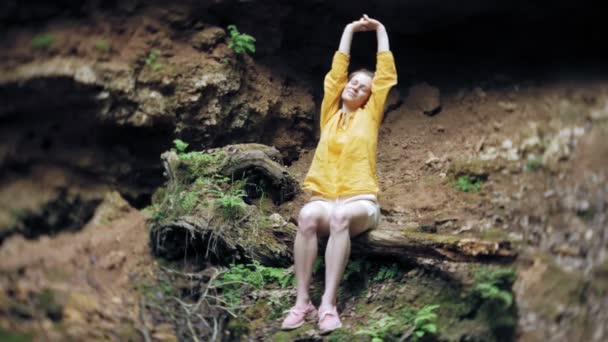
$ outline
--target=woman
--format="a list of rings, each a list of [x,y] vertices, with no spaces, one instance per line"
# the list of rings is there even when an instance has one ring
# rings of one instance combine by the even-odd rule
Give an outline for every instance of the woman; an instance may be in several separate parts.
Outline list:
[[[342,35],[338,51],[334,55],[332,66],[324,81],[324,96],[321,108],[321,135],[312,164],[303,184],[304,189],[309,190],[313,196],[300,212],[294,251],[297,292],[296,303],[282,323],[282,329],[294,329],[304,324],[305,318],[315,314],[315,307],[311,304],[309,294],[313,265],[317,255],[318,237],[329,235],[325,256],[326,271],[325,280],[325,290],[318,312],[320,333],[327,333],[342,326],[336,308],[337,290],[350,254],[351,238],[377,226],[380,213],[377,197],[379,190],[376,174],[376,152],[378,131],[381,123],[388,90],[398,82],[392,54],[389,50],[389,42],[385,27],[378,21],[365,16],[347,25]],[[350,49],[353,32],[376,30],[378,47],[376,74],[364,70],[355,71],[347,77]]]

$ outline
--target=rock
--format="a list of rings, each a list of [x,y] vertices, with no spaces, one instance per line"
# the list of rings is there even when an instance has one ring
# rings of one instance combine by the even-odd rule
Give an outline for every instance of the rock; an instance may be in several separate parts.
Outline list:
[[[479,154],[479,158],[482,160],[493,160],[497,158],[498,156],[498,152],[496,148],[494,147],[490,147],[484,152],[486,153],[481,153]]]
[[[509,139],[507,139],[503,141],[501,147],[506,150],[508,150],[512,148],[513,146],[513,142]]]
[[[97,207],[93,216],[92,221],[94,224],[101,225],[107,224],[123,216],[133,208],[129,204],[117,191],[113,191],[107,193],[104,197],[101,204]]]
[[[113,251],[108,254],[104,256],[103,257],[100,262],[99,265],[101,267],[108,270],[120,268],[124,263],[126,260],[126,253],[122,251]]]
[[[226,32],[222,28],[213,26],[206,28],[201,31],[194,34],[191,38],[191,43],[193,47],[199,50],[207,51],[211,49],[222,41],[226,37]]]
[[[476,152],[480,152],[483,148],[486,140],[486,137],[484,136],[476,143],[475,150]]]
[[[517,104],[512,102],[500,101],[498,102],[498,106],[507,112],[512,112],[516,110],[517,108]]]
[[[439,158],[435,156],[432,152],[428,152],[429,157],[425,162],[425,164],[430,166],[434,164],[439,162],[440,160]]]
[[[486,94],[481,87],[476,87],[472,90],[479,99],[484,99],[486,98]]]
[[[406,102],[409,106],[429,116],[433,116],[441,111],[440,92],[438,88],[431,86],[426,83],[421,83],[410,87]]]
[[[520,150],[524,153],[534,152],[540,150],[542,146],[542,143],[540,137],[536,135],[524,139],[520,145]]]
[[[63,318],[66,322],[75,323],[86,323],[89,315],[98,313],[100,309],[100,306],[98,302],[94,297],[80,293],[72,293],[69,297],[65,306],[63,309]]]
[[[564,128],[560,130],[558,134],[551,139],[543,155],[543,165],[547,166],[551,171],[556,171],[559,161],[568,159],[573,150],[573,149],[576,144],[576,139],[582,136],[585,132],[583,128],[579,127],[572,128]]]

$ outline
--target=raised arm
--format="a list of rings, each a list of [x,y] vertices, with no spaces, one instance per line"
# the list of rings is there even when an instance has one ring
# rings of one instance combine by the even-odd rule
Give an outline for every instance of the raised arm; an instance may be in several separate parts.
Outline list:
[[[353,33],[356,32],[369,30],[367,21],[363,18],[350,23],[345,27],[341,37],[339,47],[333,58],[331,69],[324,79],[324,95],[321,107],[321,112],[320,125],[322,129],[330,117],[338,111],[339,107],[341,92],[348,80],[348,69],[350,58],[350,51]]]
[[[378,48],[377,49],[377,58],[375,75],[372,81],[371,94],[366,106],[370,113],[375,116],[378,126],[382,122],[382,118],[384,113],[384,105],[389,92],[392,87],[397,84],[397,74],[393,56],[389,48],[389,41],[386,29],[383,24],[376,20],[364,15],[364,19],[368,22],[367,27],[372,30],[376,30]]]

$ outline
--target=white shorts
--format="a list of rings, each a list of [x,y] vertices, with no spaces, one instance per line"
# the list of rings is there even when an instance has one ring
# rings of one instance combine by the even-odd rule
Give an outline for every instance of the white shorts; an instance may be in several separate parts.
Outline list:
[[[367,229],[373,229],[378,226],[380,215],[380,207],[376,196],[372,194],[362,194],[364,195],[359,195],[340,197],[333,200],[317,196],[313,196],[309,202],[309,203],[313,203],[313,202],[321,204],[327,211],[331,215],[335,208],[345,204],[355,202],[364,205],[367,210],[368,216],[368,225]]]

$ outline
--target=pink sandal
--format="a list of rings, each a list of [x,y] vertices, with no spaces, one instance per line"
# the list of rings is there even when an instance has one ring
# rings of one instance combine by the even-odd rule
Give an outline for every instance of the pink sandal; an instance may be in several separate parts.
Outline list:
[[[288,310],[288,315],[283,321],[281,327],[282,330],[290,330],[295,329],[303,325],[306,320],[313,320],[316,313],[315,307],[309,302],[306,307],[301,307],[295,306]]]
[[[319,321],[318,325],[320,330],[319,332],[321,335],[329,333],[337,329],[343,327],[341,322],[335,306],[325,306],[319,309]]]

